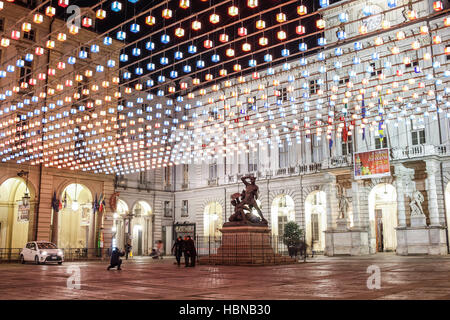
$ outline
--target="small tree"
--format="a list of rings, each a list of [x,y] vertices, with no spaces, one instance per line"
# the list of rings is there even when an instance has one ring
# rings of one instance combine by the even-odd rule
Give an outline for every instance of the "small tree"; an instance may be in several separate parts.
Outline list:
[[[283,242],[286,246],[290,247],[294,247],[298,245],[303,239],[303,230],[300,229],[299,225],[295,222],[292,221],[287,223],[284,227]]]

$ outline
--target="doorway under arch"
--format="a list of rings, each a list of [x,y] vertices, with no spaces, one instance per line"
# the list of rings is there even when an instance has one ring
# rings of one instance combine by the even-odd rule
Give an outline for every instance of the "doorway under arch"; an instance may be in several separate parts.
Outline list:
[[[277,236],[282,236],[284,232],[284,227],[286,223],[291,221],[295,221],[295,207],[294,200],[289,195],[283,194],[275,197],[272,202],[271,211],[271,225],[272,235]]]
[[[221,204],[218,202],[211,202],[205,206],[204,213],[204,237],[212,237],[217,238],[221,236],[220,228],[222,227],[223,223],[222,212],[223,212]]]
[[[95,217],[92,211],[92,205],[93,199],[91,191],[86,186],[76,183],[68,185],[63,191],[61,196],[63,207],[58,213],[58,247],[63,248],[95,248]]]
[[[449,182],[446,187],[445,191],[446,217],[447,227],[448,239],[450,239],[450,226],[449,228],[450,222],[450,182]]]
[[[133,208],[133,218],[130,226],[129,233],[128,243],[131,243],[133,256],[141,256],[149,252],[152,246],[152,232],[150,223],[152,212],[151,206],[145,201],[137,201]]]
[[[112,248],[118,248],[122,250],[124,249],[125,240],[124,239],[125,233],[124,224],[124,220],[125,216],[129,214],[129,208],[126,202],[120,199],[117,200],[116,210],[113,214],[114,221],[112,230],[113,234],[112,243]]]
[[[312,191],[307,197],[305,201],[305,222],[306,242],[309,247],[313,250],[317,252],[323,252],[325,248],[325,231],[327,227],[326,197],[326,193],[323,191]]]
[[[35,194],[29,183],[20,178],[14,178],[16,177],[5,180],[0,186],[0,248],[23,248],[27,242],[33,238],[33,222],[35,206]]]
[[[395,187],[393,185],[386,183],[380,183],[371,190],[369,194],[369,202],[370,246],[371,252],[384,252],[395,251],[397,246],[396,230],[394,229],[398,226],[397,209],[397,195]]]

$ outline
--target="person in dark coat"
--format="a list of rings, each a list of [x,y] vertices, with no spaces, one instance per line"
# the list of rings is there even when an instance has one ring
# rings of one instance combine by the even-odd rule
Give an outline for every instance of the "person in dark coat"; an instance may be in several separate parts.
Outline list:
[[[183,255],[184,247],[184,242],[181,236],[179,236],[176,240],[172,248],[172,252],[175,256],[177,263],[178,266],[180,266],[180,264],[181,256]]]
[[[117,270],[121,270],[122,259],[120,259],[120,257],[125,255],[125,252],[121,252],[118,248],[115,248],[112,253],[111,256],[110,264],[107,269],[108,270],[110,270],[110,268],[113,268],[117,266]]]
[[[127,244],[125,246],[126,260],[128,260],[128,257],[132,247],[130,243],[128,241]]]
[[[188,257],[188,258],[186,261],[186,267],[191,266],[189,267],[195,267],[196,253],[195,243],[194,243],[193,239],[189,236],[187,236],[187,240],[185,242],[185,249],[187,253]],[[189,264],[189,258],[190,260],[190,266]]]

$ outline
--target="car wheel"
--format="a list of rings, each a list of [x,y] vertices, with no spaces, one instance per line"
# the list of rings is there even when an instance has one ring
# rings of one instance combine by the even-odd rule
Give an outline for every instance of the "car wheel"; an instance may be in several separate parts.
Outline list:
[[[39,257],[37,256],[35,256],[35,264],[37,265],[41,264],[39,262]]]
[[[62,265],[62,262],[58,262],[58,265]]]
[[[23,255],[21,255],[20,260],[21,264],[25,264],[25,260]]]

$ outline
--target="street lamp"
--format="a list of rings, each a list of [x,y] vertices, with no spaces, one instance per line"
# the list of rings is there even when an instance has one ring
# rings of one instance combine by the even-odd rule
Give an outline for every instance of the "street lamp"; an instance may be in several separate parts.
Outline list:
[[[75,184],[75,193],[72,203],[71,207],[73,211],[77,211],[79,208],[79,204],[76,198],[77,198],[77,184]]]
[[[30,197],[28,191],[28,178],[29,172],[27,171],[22,170],[16,174],[22,178],[25,176],[26,176],[26,190],[22,198],[22,204],[26,207],[29,205],[30,201]]]

